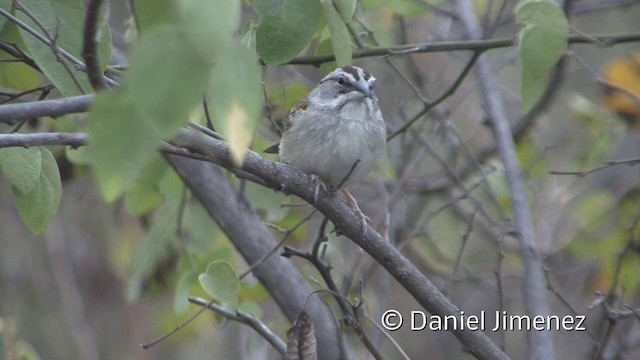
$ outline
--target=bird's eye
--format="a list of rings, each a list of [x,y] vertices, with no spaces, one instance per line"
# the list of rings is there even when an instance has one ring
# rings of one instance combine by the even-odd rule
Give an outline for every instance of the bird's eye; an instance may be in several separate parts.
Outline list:
[[[345,77],[341,75],[337,79],[337,83],[340,85],[345,85],[346,81]]]

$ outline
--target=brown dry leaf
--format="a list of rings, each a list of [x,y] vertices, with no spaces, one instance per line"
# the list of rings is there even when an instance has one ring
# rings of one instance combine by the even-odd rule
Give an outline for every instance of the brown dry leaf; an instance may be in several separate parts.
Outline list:
[[[287,360],[317,360],[316,338],[313,325],[309,316],[305,311],[301,311],[295,321],[293,326],[287,332]]]

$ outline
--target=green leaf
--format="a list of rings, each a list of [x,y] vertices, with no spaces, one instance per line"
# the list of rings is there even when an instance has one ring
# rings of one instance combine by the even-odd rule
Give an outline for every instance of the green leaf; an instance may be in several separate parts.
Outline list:
[[[60,202],[62,189],[58,167],[55,159],[49,150],[45,148],[37,148],[40,152],[41,162],[41,167],[36,185],[28,192],[21,192],[19,188],[15,186],[13,188],[13,193],[17,209],[20,216],[25,224],[34,234],[38,234],[42,233],[53,219],[57,211]]]
[[[152,273],[158,263],[163,260],[169,249],[171,244],[171,240],[175,238],[175,231],[177,222],[178,206],[165,201],[156,211],[152,217],[149,230],[144,234],[138,242],[130,261],[129,277],[126,289],[126,297],[128,301],[132,302],[138,299],[144,279]]]
[[[334,3],[338,11],[345,21],[348,22],[350,21],[355,13],[356,6],[357,2],[356,0],[334,0]]]
[[[311,39],[317,27],[320,16],[320,5],[318,0],[253,0],[252,4],[260,16],[260,23],[256,31],[257,52],[264,62],[271,64],[280,64],[291,60],[305,48]]]
[[[210,249],[217,243],[213,240],[219,237],[220,231],[215,222],[200,202],[194,201],[193,202],[189,202],[185,209],[184,218],[184,228],[188,233],[190,241],[190,245],[196,252],[201,253]]]
[[[190,288],[192,284],[196,278],[198,274],[194,269],[189,269],[181,276],[176,286],[174,297],[174,303],[173,307],[175,312],[181,313],[185,312],[188,308],[189,304],[188,297]]]
[[[546,87],[549,72],[562,56],[568,45],[569,24],[561,8],[551,0],[528,0],[520,3],[516,9],[516,22],[522,27],[519,37],[519,55],[522,65],[521,89],[523,100],[523,107],[527,112],[539,99]]]
[[[219,51],[231,41],[233,33],[238,27],[240,18],[240,0],[180,0],[178,3],[182,21],[182,28],[188,40],[190,41],[194,48],[198,50],[204,58],[212,58],[217,50]]]
[[[12,0],[0,0],[0,8],[1,8],[9,12],[13,12],[12,9]],[[3,16],[0,16],[0,30],[2,30],[7,20],[7,18]]]
[[[30,66],[20,62],[0,62],[0,86],[21,91],[32,89],[42,85],[41,74]],[[26,48],[22,39],[18,27],[13,23],[6,23],[0,34],[1,39],[22,49]],[[14,57],[7,53],[0,51],[0,59],[6,59]],[[1,16],[0,18],[5,18]]]
[[[214,261],[209,264],[205,273],[199,274],[199,281],[205,291],[213,298],[220,302],[227,302],[236,300],[240,289],[240,282],[237,275],[228,262],[224,261]]]
[[[420,4],[420,2],[413,0],[386,0],[383,6],[388,7],[398,14],[404,16],[413,16],[413,17],[422,15],[428,11],[428,8],[425,6]]]
[[[86,147],[80,147],[76,149],[69,147],[65,147],[65,155],[67,159],[71,163],[75,165],[87,165],[91,164],[91,160],[89,154],[89,148],[85,146]]]
[[[338,12],[330,0],[322,1],[327,19],[331,37],[331,41],[336,60],[338,66],[343,66],[351,64],[352,60],[352,53],[351,40],[349,32],[343,18]]]
[[[39,182],[42,167],[41,152],[39,148],[19,148],[4,148],[0,149],[0,168],[13,187],[23,193],[28,193],[32,191]]]
[[[241,164],[252,138],[260,116],[264,100],[261,84],[261,69],[257,62],[257,58],[253,50],[239,42],[232,42],[225,51],[218,54],[215,65],[211,73],[210,96],[216,126],[228,141],[233,159],[237,164]]]
[[[334,54],[330,37],[321,41],[315,48],[314,55],[319,56],[326,55],[330,55]],[[319,66],[319,68],[323,73],[327,74],[333,70],[337,67],[336,61],[329,61],[331,62],[324,63]],[[308,92],[308,89],[305,91]]]
[[[120,87],[108,92],[100,92],[92,106],[88,131],[90,142],[88,153],[94,166],[97,181],[104,199],[109,202],[114,200],[131,185],[145,165],[152,157],[160,141],[155,129],[139,117],[136,113],[126,88]]]
[[[155,128],[158,135],[162,138],[173,136],[186,121],[189,111],[200,99],[208,78],[209,65],[205,64],[190,46],[175,26],[161,25],[144,34],[134,51],[131,58],[131,67],[127,75],[127,84],[130,88],[131,97],[137,113],[143,116],[145,121]]]
[[[85,14],[84,0],[22,0],[21,3],[42,25],[51,38],[55,38],[57,46],[67,51],[77,59],[81,60],[82,37]],[[59,61],[51,48],[23,29],[19,29],[29,53],[44,73],[65,97],[83,94],[61,62],[65,63],[70,71],[83,89],[88,92],[91,88],[85,73],[77,69],[75,65],[65,59]],[[102,67],[106,67],[110,55],[111,43],[110,30],[108,26],[103,26],[100,30],[101,37],[98,45],[99,60]],[[23,12],[17,10],[17,17],[44,36],[47,37],[44,31],[29,17]]]
[[[168,167],[168,165],[160,155],[156,155],[145,167],[141,172],[139,177],[135,180],[132,186],[125,196],[125,202],[127,210],[130,214],[138,216],[146,214],[159,204],[162,199],[162,195],[159,189],[159,183]]]
[[[159,25],[172,23],[174,19],[174,1],[170,0],[135,0],[129,4],[133,4],[136,24],[141,33],[145,32]]]

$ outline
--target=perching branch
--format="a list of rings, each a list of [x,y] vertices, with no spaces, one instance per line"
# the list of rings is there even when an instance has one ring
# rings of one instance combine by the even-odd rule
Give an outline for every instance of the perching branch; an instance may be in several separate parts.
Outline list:
[[[391,244],[385,241],[377,232],[367,225],[362,229],[359,217],[345,201],[332,195],[324,189],[320,189],[315,207],[333,222],[337,232],[345,235],[368,253],[379,263],[430,313],[442,316],[460,316],[460,310],[443,295],[437,287]],[[255,152],[249,151],[246,155],[241,169],[261,179],[266,186],[275,190],[285,189],[287,193],[296,195],[309,203],[313,203],[315,184],[307,175],[288,165],[265,160]],[[186,147],[195,152],[205,155],[224,168],[235,169],[226,143],[191,130],[184,130],[171,142],[178,146]],[[453,333],[471,354],[480,359],[507,359],[508,357],[482,332],[453,329]],[[212,184],[211,179],[203,177],[192,190],[209,187],[205,184]],[[201,201],[200,196],[208,196],[207,189],[198,190],[201,195],[195,194]],[[237,222],[238,217],[232,221]]]

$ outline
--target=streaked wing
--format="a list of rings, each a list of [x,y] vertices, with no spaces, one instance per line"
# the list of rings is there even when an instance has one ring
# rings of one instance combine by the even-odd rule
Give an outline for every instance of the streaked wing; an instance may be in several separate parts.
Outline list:
[[[286,117],[282,122],[282,132],[286,132],[292,125],[292,121],[298,117],[300,112],[305,112],[309,104],[309,101],[307,97],[305,97],[293,107],[289,111]]]

